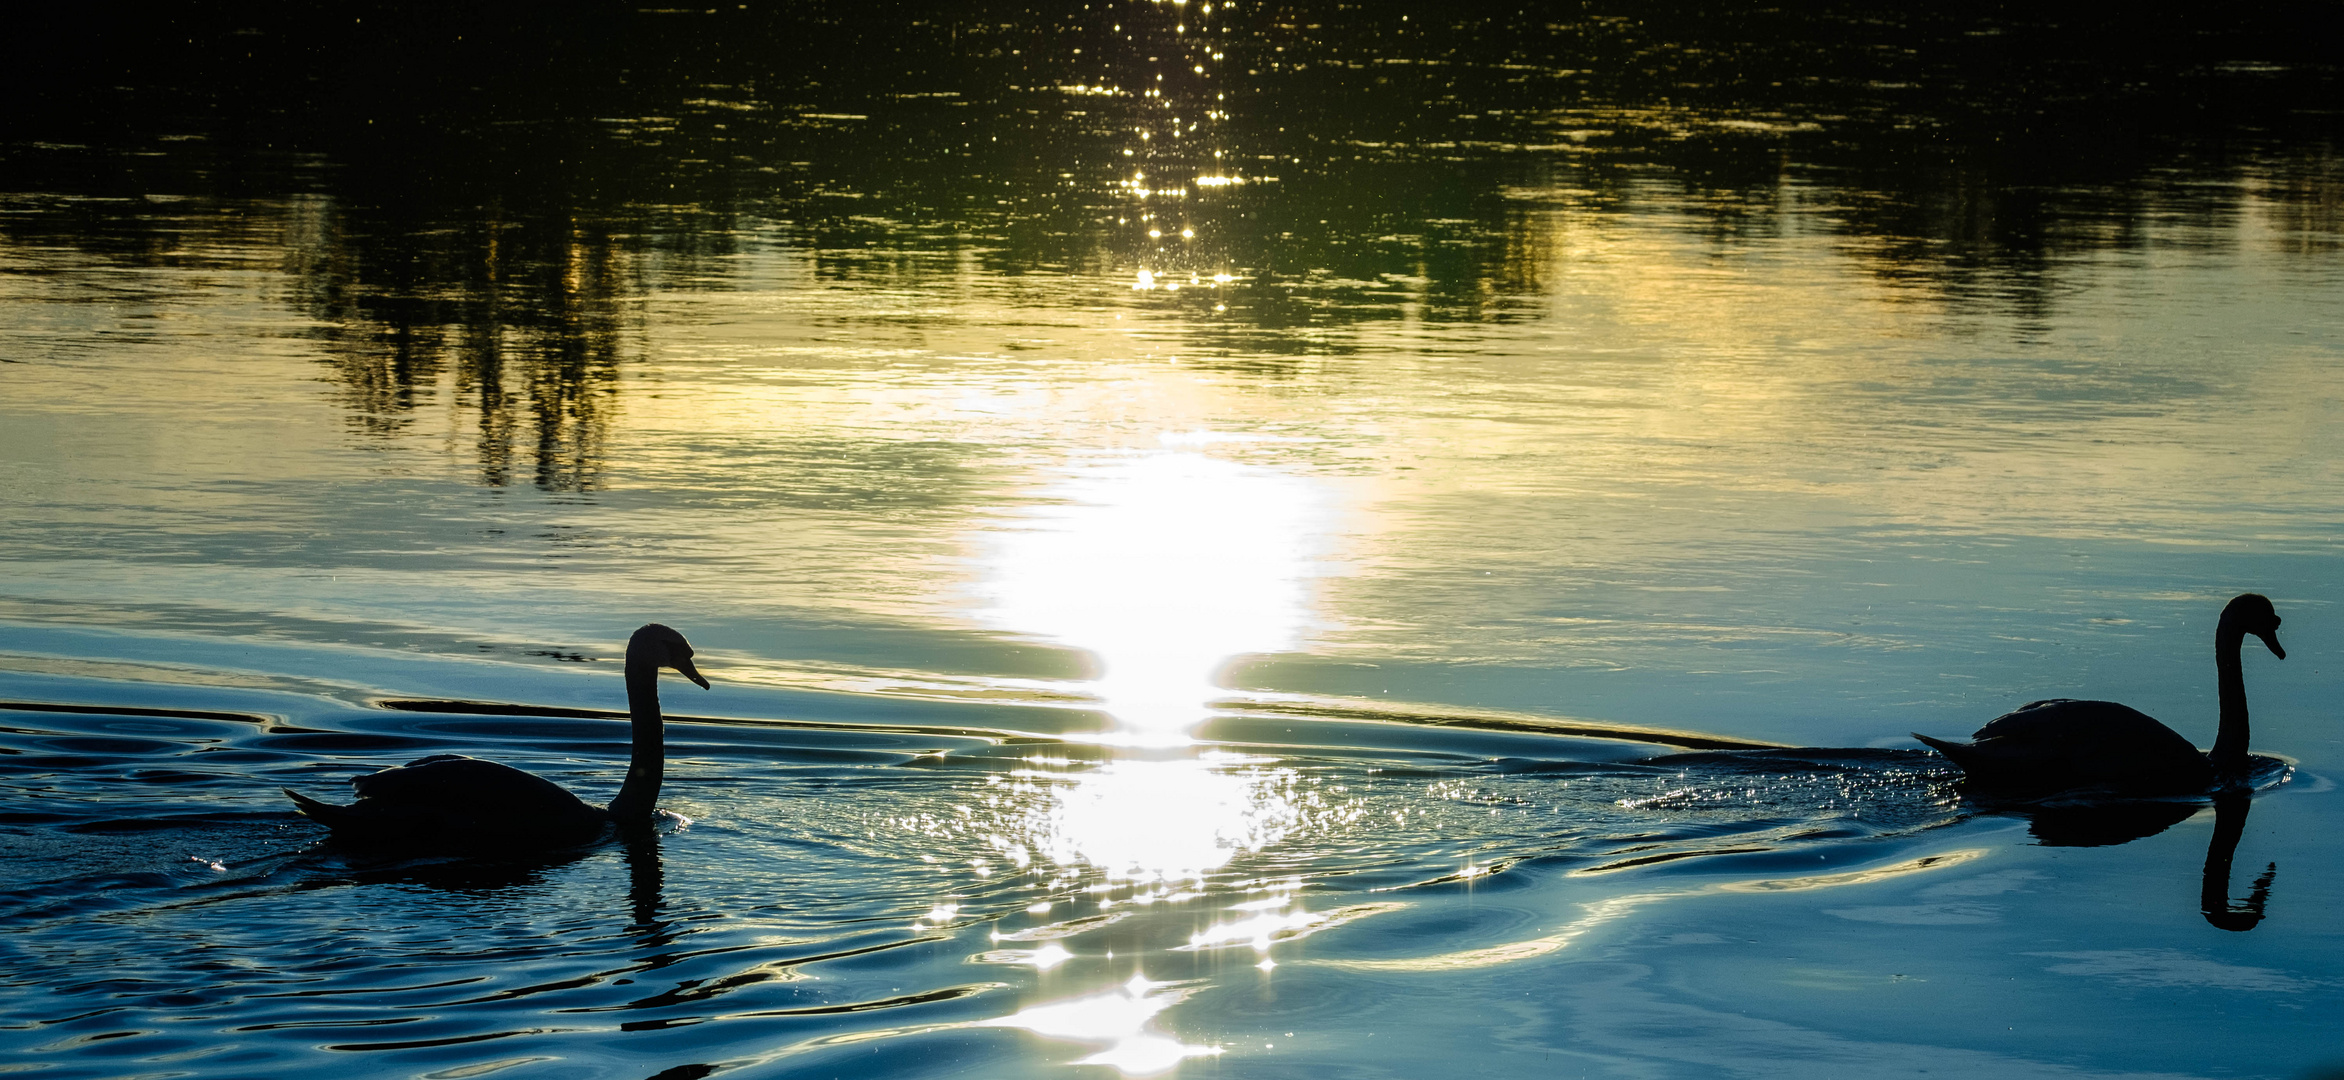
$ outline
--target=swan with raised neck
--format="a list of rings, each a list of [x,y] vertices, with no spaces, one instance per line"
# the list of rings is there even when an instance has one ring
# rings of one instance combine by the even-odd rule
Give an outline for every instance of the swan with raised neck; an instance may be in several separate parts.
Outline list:
[[[510,766],[460,755],[435,755],[351,780],[358,799],[349,805],[327,804],[285,789],[301,813],[331,828],[336,838],[368,843],[437,848],[500,848],[568,846],[596,840],[611,826],[634,830],[650,825],[664,772],[664,721],[656,684],[660,668],[673,668],[704,689],[710,686],[691,661],[695,651],[679,632],[655,622],[639,628],[628,642],[624,674],[632,736],[629,768],[619,792],[607,808],[594,806],[546,779]]]
[[[2286,656],[2275,634],[2281,621],[2267,597],[2251,592],[2234,597],[2223,610],[2214,635],[2220,722],[2212,750],[2204,753],[2166,725],[2115,702],[2060,699],[2031,702],[1984,725],[1968,743],[1914,735],[1958,765],[1973,785],[2011,794],[2038,795],[2085,788],[2123,794],[2187,794],[2244,783],[2252,762],[2248,752],[2250,734],[2241,652],[2246,635],[2257,636],[2278,659]]]

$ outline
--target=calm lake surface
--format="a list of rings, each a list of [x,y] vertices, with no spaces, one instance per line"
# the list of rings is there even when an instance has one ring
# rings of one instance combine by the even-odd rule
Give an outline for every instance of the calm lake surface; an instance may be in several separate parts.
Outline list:
[[[1298,7],[1243,3],[592,10],[553,29],[459,9],[212,13],[140,29],[37,21],[0,128],[0,1071],[48,1077],[1592,1076],[2318,1077],[2344,1069],[2344,465],[2344,97],[2321,38],[2285,14],[2118,24],[2010,10]],[[624,770],[622,643],[655,619],[690,636],[713,691],[667,680],[669,763],[659,835],[525,859],[408,857],[335,847],[278,789],[343,800],[348,778],[435,752],[494,757],[606,801]],[[2120,699],[2212,743],[2214,618],[2241,591],[2273,597],[2290,657],[2246,656],[2260,784],[2253,798],[2100,808],[1977,806],[1908,732],[1954,736],[2038,697]]]

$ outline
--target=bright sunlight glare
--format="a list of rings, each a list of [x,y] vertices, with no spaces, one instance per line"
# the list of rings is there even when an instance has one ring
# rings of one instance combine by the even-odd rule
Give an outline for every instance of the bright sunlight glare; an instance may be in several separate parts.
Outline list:
[[[1220,1048],[1185,1044],[1152,1027],[1153,1017],[1185,997],[1188,989],[1151,981],[1137,974],[1129,982],[1104,992],[1029,1007],[1012,1015],[980,1022],[977,1026],[1021,1028],[1050,1039],[1108,1044],[1091,1056],[1076,1063],[1109,1066],[1126,1075],[1150,1075],[1167,1071],[1187,1057],[1218,1054]]]
[[[1308,622],[1308,579],[1317,572],[1328,502],[1318,486],[1299,476],[1218,459],[1186,448],[1193,436],[1176,448],[1109,458],[1078,468],[1042,493],[1035,506],[992,534],[986,616],[1001,627],[1086,650],[1098,659],[1101,674],[1090,687],[1118,724],[1104,741],[1141,746],[1182,745],[1216,696],[1215,673],[1233,656],[1291,648]]]
[[[1243,851],[1259,851],[1299,827],[1307,807],[1296,791],[1294,770],[1264,767],[1259,760],[1209,753],[1193,759],[1111,761],[1079,774],[1025,825],[1025,836],[1045,855],[1062,866],[1088,862],[1112,879],[1144,884],[1199,880]]]

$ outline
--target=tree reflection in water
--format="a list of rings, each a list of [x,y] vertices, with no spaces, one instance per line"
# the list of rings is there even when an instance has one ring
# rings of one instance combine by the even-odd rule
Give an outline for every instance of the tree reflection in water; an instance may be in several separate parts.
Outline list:
[[[597,485],[621,363],[631,348],[622,302],[635,276],[623,251],[604,235],[550,236],[540,222],[483,221],[444,231],[362,210],[332,216],[298,280],[301,303],[345,389],[342,396],[360,425],[375,434],[399,435],[444,381],[457,406],[477,412],[478,480],[495,488],[523,479],[549,491],[585,491]]]
[[[761,245],[801,250],[823,283],[948,292],[1028,273],[1128,281],[1142,269],[1167,286],[1227,275],[1226,287],[1158,298],[1199,317],[1185,348],[1224,368],[1266,378],[1296,378],[1298,358],[1351,349],[1346,327],[1542,319],[1578,215],[1631,215],[1664,206],[1721,256],[1799,229],[1832,232],[1844,257],[1923,296],[2038,319],[2057,306],[2063,260],[2148,246],[2150,222],[2203,224],[2209,245],[2256,199],[2278,245],[2327,251],[2344,239],[2344,169],[2338,166],[2334,73],[2289,10],[2198,12],[2182,27],[2079,8],[2014,17],[2001,4],[1752,10],[1689,3],[1529,17],[1510,8],[1367,6],[1334,17],[1300,5],[1130,3],[1059,15],[984,3],[926,15],[884,5],[612,10],[559,24],[467,7],[197,14],[155,26],[49,10],[1,82],[17,106],[0,189],[102,197],[0,219],[0,238],[101,249],[126,262],[185,260],[212,241],[276,244],[359,427],[395,437],[425,403],[445,397],[472,413],[478,481],[574,492],[596,487],[626,365],[647,356],[641,299],[659,291],[753,288],[738,256]],[[193,193],[176,209],[144,200],[154,192]]]

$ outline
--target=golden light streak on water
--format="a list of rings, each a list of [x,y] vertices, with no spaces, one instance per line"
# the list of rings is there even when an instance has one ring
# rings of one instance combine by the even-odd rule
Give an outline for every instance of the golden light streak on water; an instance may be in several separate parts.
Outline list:
[[[1498,945],[1421,957],[1367,960],[1321,960],[1318,965],[1358,971],[1448,971],[1496,966],[1544,956],[1563,949],[1592,930],[1653,904],[1707,892],[1783,892],[1841,887],[1873,883],[1912,874],[1950,868],[1986,856],[1987,849],[1962,849],[1901,861],[1890,865],[1843,873],[1748,880],[1724,883],[1697,889],[1657,891],[1605,898],[1582,905],[1583,914],[1552,934]]]
[[[1154,1017],[1187,997],[1193,987],[1152,981],[1137,973],[1127,981],[1106,991],[1030,1006],[1008,1016],[983,1021],[970,1026],[1019,1028],[1050,1039],[1107,1045],[1075,1064],[1104,1065],[1130,1077],[1166,1072],[1187,1058],[1220,1054],[1220,1047],[1187,1044],[1154,1028]]]
[[[1135,746],[1170,746],[1187,742],[1189,730],[1208,717],[1217,671],[1234,656],[1291,649],[1311,622],[1309,582],[1318,575],[1332,508],[1323,487],[1297,475],[1224,461],[1196,449],[1217,440],[1210,432],[1169,436],[1170,448],[1105,458],[1076,468],[1003,526],[976,542],[987,551],[986,620],[1000,627],[1084,650],[1096,658],[1100,669],[1090,687],[1117,725],[1102,741]]]

